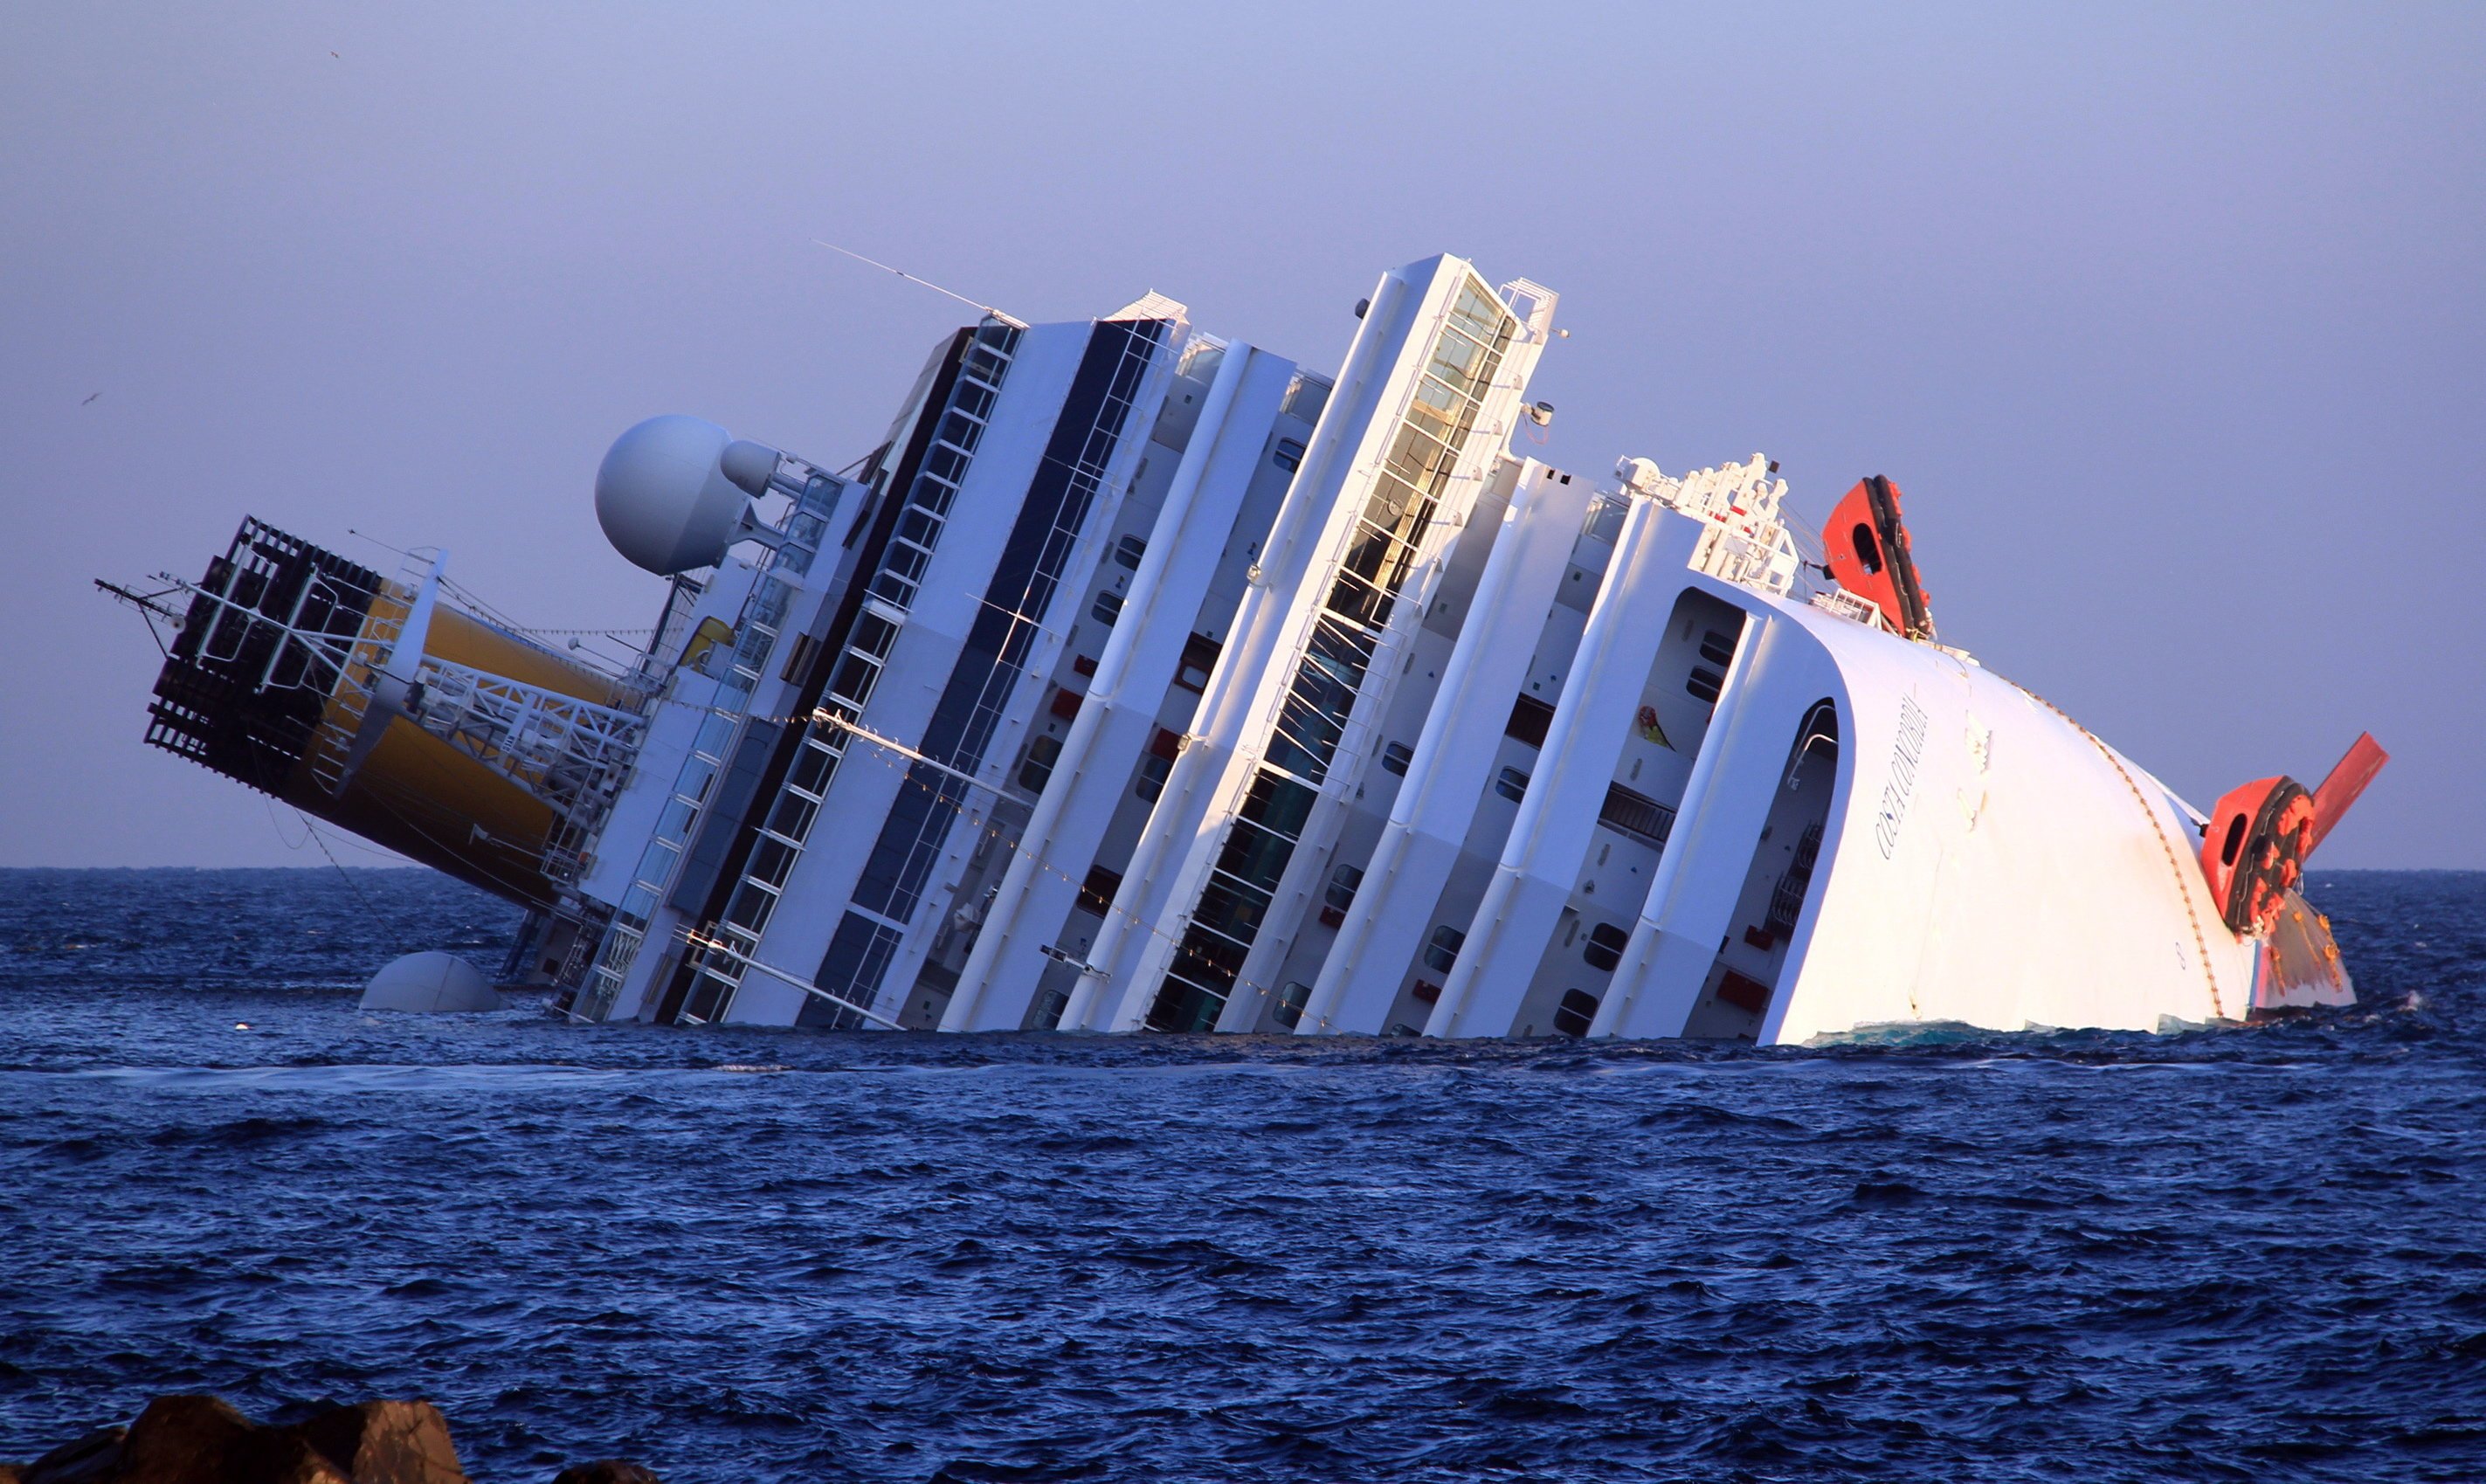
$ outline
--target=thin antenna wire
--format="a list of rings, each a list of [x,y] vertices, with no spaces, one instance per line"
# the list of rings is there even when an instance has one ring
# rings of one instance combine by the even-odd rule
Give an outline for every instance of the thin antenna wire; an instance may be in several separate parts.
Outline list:
[[[920,285],[981,311],[986,315],[1007,319],[1015,319],[996,308],[841,246],[815,237],[814,243],[871,266],[891,273],[906,281]]]

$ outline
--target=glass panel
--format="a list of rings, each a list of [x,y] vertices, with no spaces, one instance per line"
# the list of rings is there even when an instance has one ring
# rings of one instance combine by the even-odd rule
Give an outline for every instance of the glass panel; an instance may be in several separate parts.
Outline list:
[[[1224,1002],[1224,996],[1171,976],[1166,981],[1146,1022],[1147,1030],[1185,1033],[1204,1031],[1211,1028]]]
[[[945,418],[938,435],[941,439],[969,453],[975,453],[983,426],[972,417],[953,411]]]
[[[1238,811],[1241,817],[1273,831],[1291,840],[1299,837],[1316,794],[1312,789],[1291,780],[1261,772],[1256,776]]]
[[[1195,924],[1246,944],[1254,941],[1272,898],[1266,893],[1250,890],[1229,880],[1213,876],[1202,896],[1193,919]]]
[[[1350,906],[1365,873],[1362,868],[1351,865],[1341,864],[1334,869],[1325,896],[1326,905],[1342,912]]]
[[[946,515],[954,501],[955,487],[953,483],[940,481],[928,475],[918,481],[910,498],[910,504],[937,515]]]
[[[783,841],[763,836],[756,841],[750,859],[749,875],[773,887],[782,887],[797,853]]]
[[[874,614],[867,612],[858,615],[852,629],[848,648],[878,658],[886,658],[898,631],[898,626]]]
[[[835,752],[815,740],[806,743],[789,770],[788,784],[814,795],[823,794],[838,759]]]
[[[829,686],[829,691],[859,705],[869,702],[875,685],[880,666],[860,654],[848,653]]]
[[[1245,821],[1232,823],[1217,862],[1217,869],[1238,879],[1244,885],[1274,891],[1294,847],[1294,840],[1268,832]]]
[[[738,889],[724,916],[726,921],[744,927],[754,935],[763,931],[776,903],[776,895],[758,883],[746,879]]]
[[[782,795],[766,828],[792,840],[805,839],[817,810],[816,803],[799,794],[788,792]]]
[[[1222,992],[1232,987],[1248,949],[1214,933],[1195,927],[1186,933],[1174,958],[1173,973],[1183,978]]]
[[[685,764],[677,784],[677,793],[696,801],[704,801],[716,770],[715,764],[695,757]]]
[[[745,611],[746,619],[775,628],[779,625],[788,605],[790,592],[788,586],[781,581],[770,579],[763,582]]]
[[[1041,735],[1032,740],[1018,776],[1019,784],[1027,792],[1039,794],[1045,786],[1062,749],[1061,739],[1050,735]]]

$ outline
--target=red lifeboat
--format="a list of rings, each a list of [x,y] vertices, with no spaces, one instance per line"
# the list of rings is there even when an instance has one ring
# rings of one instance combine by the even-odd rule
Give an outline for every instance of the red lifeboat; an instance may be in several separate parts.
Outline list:
[[[2266,778],[2235,787],[2220,799],[2205,827],[2200,862],[2226,925],[2239,935],[2267,935],[2277,926],[2288,895],[2301,882],[2305,863],[2388,760],[2388,755],[2367,732],[2354,744],[2317,788],[2309,791],[2290,777]]]
[[[1892,630],[1913,639],[1929,640],[1935,637],[1927,594],[1920,583],[1900,511],[1900,492],[1884,477],[1874,476],[1860,481],[1836,506],[1823,531],[1829,571],[1839,587],[1876,605]]]

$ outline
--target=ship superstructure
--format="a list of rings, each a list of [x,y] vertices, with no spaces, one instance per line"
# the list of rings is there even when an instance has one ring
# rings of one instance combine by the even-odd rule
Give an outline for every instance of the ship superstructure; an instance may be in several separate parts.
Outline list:
[[[1153,293],[1098,320],[1029,325],[994,313],[937,345],[879,447],[839,474],[689,418],[654,418],[622,435],[597,475],[597,513],[619,550],[670,582],[653,641],[625,664],[592,669],[456,600],[435,553],[392,580],[252,522],[203,580],[134,598],[171,633],[150,739],[529,907],[511,976],[547,981],[573,1019],[859,1028],[1704,1037],[1778,1042],[1905,1023],[2159,1029],[2354,998],[2326,926],[2295,892],[2303,861],[2384,760],[2366,737],[2317,789],[2265,778],[2200,812],[2043,700],[1941,644],[1891,482],[1858,482],[1815,537],[1783,506],[1788,486],[1762,454],[1671,476],[1635,456],[1596,479],[1515,452],[1554,415],[1528,383],[1556,338],[1554,292],[1442,256],[1383,274],[1336,377],[1191,326],[1185,307]]]

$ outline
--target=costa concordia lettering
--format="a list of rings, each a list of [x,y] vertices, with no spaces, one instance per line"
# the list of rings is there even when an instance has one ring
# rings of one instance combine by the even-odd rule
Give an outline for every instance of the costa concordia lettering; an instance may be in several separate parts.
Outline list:
[[[1631,456],[1604,479],[1523,457],[1514,444],[1554,414],[1528,387],[1555,334],[1556,293],[1441,256],[1383,273],[1335,376],[1191,326],[1184,306],[1153,294],[1094,321],[1029,324],[993,313],[935,345],[879,446],[839,472],[680,416],[625,431],[595,477],[596,513],[621,553],[670,581],[646,651],[598,667],[515,630],[445,584],[437,553],[389,577],[252,520],[199,580],[111,590],[148,613],[165,648],[147,740],[525,907],[507,978],[545,984],[572,1019],[930,1030],[1695,1037],[1788,1042],[1902,1024],[2163,1030],[2354,1000],[2327,923],[2298,893],[2303,864],[2386,759],[2368,735],[2315,787],[2265,777],[2200,811],[2037,695],[1939,641],[1892,483],[1860,481],[1811,535],[1766,456],[1672,474]]]

